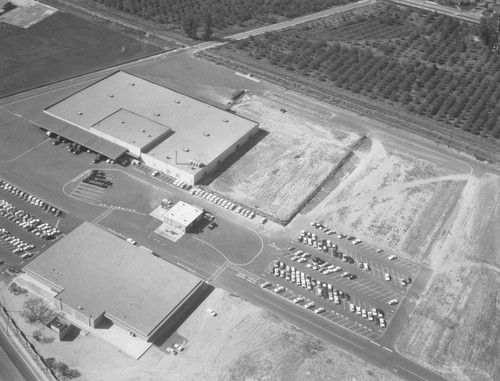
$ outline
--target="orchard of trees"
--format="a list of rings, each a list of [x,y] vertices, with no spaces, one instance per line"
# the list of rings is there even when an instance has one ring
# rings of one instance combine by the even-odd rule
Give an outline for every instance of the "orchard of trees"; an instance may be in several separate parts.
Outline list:
[[[377,11],[364,15],[344,15],[328,21],[323,20],[296,29],[267,34],[239,41],[221,49],[234,49],[238,55],[244,54],[303,76],[308,76],[351,92],[387,102],[395,103],[414,113],[446,122],[473,134],[496,138],[500,138],[500,54],[490,48],[490,41],[481,40],[481,28],[446,16],[399,8],[386,4],[376,6]]]
[[[213,29],[223,32],[227,28],[234,26],[245,26],[246,22],[254,26],[275,23],[277,17],[294,18],[303,15],[316,12],[349,2],[354,0],[317,0],[311,1],[295,0],[170,0],[92,0],[97,3],[162,24],[171,24],[182,28],[188,37],[210,39]],[[198,29],[201,25],[202,29],[199,36]]]

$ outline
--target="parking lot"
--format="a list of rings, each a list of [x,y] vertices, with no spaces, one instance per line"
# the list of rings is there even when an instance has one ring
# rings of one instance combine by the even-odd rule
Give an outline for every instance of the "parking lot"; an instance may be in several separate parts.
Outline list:
[[[261,285],[301,308],[307,308],[327,319],[371,340],[381,338],[417,275],[420,267],[391,253],[387,253],[365,244],[359,239],[323,226],[309,226],[297,233],[297,239],[278,253],[266,270],[266,276]]]
[[[59,219],[67,215],[64,211],[0,178],[0,252],[1,272],[5,271],[9,268],[19,269],[31,258],[37,255],[42,250],[54,243],[61,235],[61,231],[57,229]]]

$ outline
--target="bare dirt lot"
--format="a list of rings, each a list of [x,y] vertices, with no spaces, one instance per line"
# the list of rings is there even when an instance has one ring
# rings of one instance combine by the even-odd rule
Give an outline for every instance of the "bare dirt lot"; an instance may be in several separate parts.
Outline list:
[[[498,229],[500,222],[500,178],[489,174],[469,181],[458,204],[456,211],[443,233],[443,239],[436,244],[432,254],[433,276],[397,345],[398,350],[405,355],[415,359],[455,380],[491,381],[500,379],[500,356],[498,343],[500,335],[500,270],[499,266],[500,240]]]
[[[286,112],[280,112],[283,104],[268,97],[260,97],[251,94],[246,96],[232,108],[238,114],[259,122],[262,130],[266,131],[267,135],[213,182],[211,186],[217,191],[226,195],[230,198],[251,207],[257,208],[278,218],[285,219],[322,182],[349,151],[349,147],[360,138],[357,134],[342,131],[326,120],[320,120],[309,115],[303,110],[298,110],[287,105]]]
[[[348,234],[353,234],[376,245],[418,260],[426,260],[434,239],[454,206],[458,195],[469,176],[456,173],[452,170],[445,169],[423,159],[415,158],[404,153],[386,148],[379,140],[372,140],[355,152],[355,159],[358,163],[354,170],[345,174],[340,184],[313,209],[307,215]]]
[[[45,357],[53,357],[82,373],[81,380],[99,381],[103,380],[142,381],[165,380],[279,380],[301,380],[308,379],[333,381],[350,380],[390,381],[398,378],[341,350],[292,327],[264,311],[221,290],[215,290],[176,332],[176,342],[184,346],[185,350],[176,356],[169,355],[153,346],[137,361],[128,357],[109,344],[96,338],[91,334],[85,337],[78,336],[73,341],[40,343],[32,340],[38,351]],[[23,321],[18,312],[27,296],[14,296],[5,287],[2,292],[11,313],[28,337],[32,339],[32,332],[38,328]],[[206,312],[207,307],[214,309],[218,314],[215,318]],[[50,338],[51,332],[47,329],[42,329],[43,338]]]

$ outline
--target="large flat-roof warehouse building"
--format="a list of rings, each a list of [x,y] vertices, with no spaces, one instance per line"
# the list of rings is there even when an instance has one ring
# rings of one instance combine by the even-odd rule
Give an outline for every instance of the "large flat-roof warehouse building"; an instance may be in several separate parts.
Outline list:
[[[76,128],[87,132],[123,149],[131,155],[142,160],[146,165],[190,184],[195,184],[204,177],[258,132],[258,123],[226,111],[127,73],[119,71],[45,109],[45,113],[59,119],[58,130],[50,131],[59,134],[67,134]]]
[[[90,223],[84,223],[26,266],[24,270],[32,283],[51,293],[54,306],[70,315],[79,322],[93,328],[97,327],[107,319],[146,341],[152,341],[166,329],[178,322],[206,291],[206,284],[199,278],[149,253],[145,249],[132,245],[108,232]]]

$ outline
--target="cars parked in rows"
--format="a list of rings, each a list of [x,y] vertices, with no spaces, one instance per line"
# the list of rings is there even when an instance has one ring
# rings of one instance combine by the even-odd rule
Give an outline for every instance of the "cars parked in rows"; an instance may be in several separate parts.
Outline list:
[[[314,290],[317,297],[326,299],[336,305],[342,305],[342,300],[347,303],[351,299],[349,295],[340,289],[334,288],[332,284],[326,282],[322,282],[299,270],[292,266],[288,265],[279,259],[275,259],[269,272],[277,277],[284,278],[310,291]],[[361,306],[357,306],[353,303],[349,303],[349,309],[351,313],[355,313],[365,319],[378,325],[380,325],[378,318],[383,317],[383,311],[375,308],[371,311]],[[318,271],[323,270],[324,274],[336,267],[316,256],[310,260],[314,262],[308,264],[309,268],[314,269],[316,266]],[[296,304],[301,303],[306,300],[300,296],[291,300]],[[298,250],[294,253],[294,257],[301,257],[306,252]],[[310,309],[314,308],[314,302],[308,302],[304,307]],[[354,275],[346,271],[343,275],[345,277],[350,277]]]
[[[224,198],[210,192],[203,190],[199,188],[193,188],[190,193],[193,195],[196,195],[216,204],[217,204],[226,209],[233,210],[237,213],[241,214],[251,219],[255,218],[256,214],[254,211],[246,209]],[[262,218],[260,222],[263,224],[267,222],[267,218]]]
[[[46,202],[26,192],[4,180],[0,179],[0,189],[2,189],[13,194],[19,198],[39,208],[48,213],[50,213],[58,217],[63,217],[64,215],[62,211]]]
[[[4,228],[0,228],[0,239],[7,243],[11,247],[11,251],[15,254],[21,254],[23,258],[27,258],[33,255],[30,251],[36,248],[35,245],[26,242],[18,238],[12,234]]]
[[[176,179],[173,183],[173,185],[177,187],[182,189],[189,190],[191,187],[192,186],[178,179]]]
[[[2,199],[0,202],[0,215],[12,221],[24,229],[39,237],[47,239],[52,239],[61,234],[61,232],[47,223],[43,223],[40,219],[33,216],[21,209],[18,209],[7,201]]]

